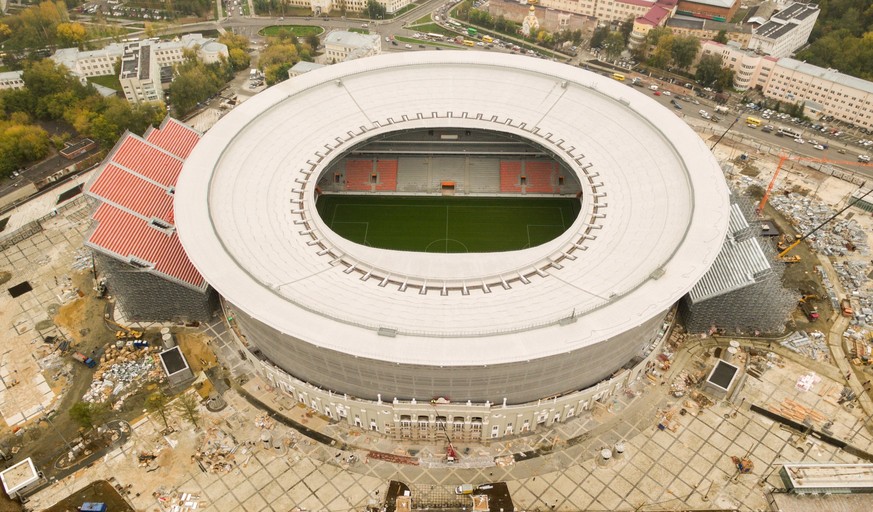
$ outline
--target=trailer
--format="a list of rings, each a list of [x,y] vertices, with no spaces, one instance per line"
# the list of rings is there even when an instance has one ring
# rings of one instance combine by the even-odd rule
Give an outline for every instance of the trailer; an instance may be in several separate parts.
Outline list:
[[[84,364],[90,368],[94,368],[97,364],[97,362],[81,353],[82,352],[74,352],[71,357],[76,360]]]

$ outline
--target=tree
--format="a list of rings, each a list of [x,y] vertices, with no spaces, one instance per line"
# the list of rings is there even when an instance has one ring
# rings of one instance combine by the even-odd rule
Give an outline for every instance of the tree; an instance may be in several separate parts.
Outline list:
[[[700,42],[695,36],[674,36],[671,53],[673,63],[682,70],[686,70],[694,61],[700,49]]]
[[[386,17],[387,9],[386,7],[375,0],[368,0],[364,11],[370,19],[383,19]]]
[[[11,115],[7,121],[0,121],[0,176],[7,176],[17,169],[31,162],[39,160],[48,155],[50,148],[50,139],[48,133],[39,126],[30,124],[28,114],[17,112]]]
[[[599,27],[594,30],[590,44],[590,48],[598,48],[603,44],[610,32],[609,28],[605,26]]]
[[[728,42],[728,38],[725,29],[721,29],[716,35],[713,39],[713,41],[720,43],[725,44]]]
[[[712,86],[718,81],[722,73],[722,60],[720,56],[712,54],[704,54],[699,60],[695,77],[699,82],[705,86]]]
[[[65,22],[57,24],[56,31],[59,43],[65,46],[74,46],[79,47],[84,43],[87,34],[84,26],[79,23],[69,23]]]
[[[630,35],[633,29],[633,25],[634,21],[632,17],[622,23],[620,27],[620,32],[622,36],[625,45],[628,45]]]
[[[72,420],[79,424],[83,428],[89,429],[100,423],[107,413],[108,409],[104,404],[100,404],[80,401],[74,404],[68,412]]]
[[[669,35],[672,35],[672,30],[667,27],[659,27],[654,28],[647,33],[646,38],[646,47],[653,47],[657,45],[662,37]]]
[[[176,400],[175,407],[177,411],[181,414],[194,426],[195,430],[199,429],[198,423],[200,419],[199,404],[195,394],[191,393],[185,393]]]
[[[157,413],[160,417],[164,425],[165,429],[169,427],[168,422],[169,406],[168,408],[169,401],[168,397],[162,392],[158,391],[148,396],[145,403],[147,410],[153,413]]]
[[[606,54],[607,60],[614,60],[618,58],[625,49],[625,42],[621,33],[619,32],[610,32],[607,36],[603,44]]]
[[[654,49],[648,61],[651,66],[663,69],[667,69],[672,61],[674,37],[671,32],[660,36]]]

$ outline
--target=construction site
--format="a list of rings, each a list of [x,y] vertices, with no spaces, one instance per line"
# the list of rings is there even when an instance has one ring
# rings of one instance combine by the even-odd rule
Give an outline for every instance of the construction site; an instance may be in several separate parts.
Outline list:
[[[729,136],[722,139],[701,121],[689,120],[721,163],[733,193],[726,251],[699,285],[676,308],[678,320],[641,378],[569,420],[483,443],[453,439],[447,433],[430,440],[400,441],[319,413],[255,374],[244,346],[222,319],[201,314],[214,298],[198,284],[180,291],[196,321],[135,320],[139,313],[161,314],[159,296],[169,289],[147,276],[125,277],[127,270],[85,248],[96,204],[72,190],[94,177],[85,175],[0,216],[0,281],[6,290],[0,299],[0,411],[4,422],[0,444],[7,468],[28,457],[48,480],[24,500],[1,503],[10,510],[66,510],[84,502],[117,499],[118,507],[144,511],[245,510],[410,510],[414,509],[521,510],[775,510],[773,495],[785,490],[777,471],[787,461],[828,465],[873,463],[871,381],[873,377],[873,222],[869,178],[826,160],[784,157],[780,149]],[[861,496],[821,496],[815,498],[819,511],[839,502],[859,511],[873,506]],[[167,352],[178,347],[184,372],[170,370]],[[136,293],[136,283],[144,294],[120,305],[115,293]],[[796,510],[787,492],[781,510]]]

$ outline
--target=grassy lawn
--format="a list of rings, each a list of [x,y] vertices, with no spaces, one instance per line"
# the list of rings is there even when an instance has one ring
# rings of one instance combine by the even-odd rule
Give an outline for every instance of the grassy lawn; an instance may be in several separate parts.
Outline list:
[[[455,253],[477,253],[511,251],[540,245],[553,239],[565,231],[574,222],[579,210],[579,201],[572,198],[517,198],[419,197],[356,195],[322,195],[317,202],[318,212],[331,229],[348,240],[372,247],[420,252]]]
[[[290,31],[294,35],[298,37],[306,37],[312,35],[319,35],[324,31],[323,27],[307,25],[273,25],[264,28],[259,32],[261,35],[268,36],[278,36],[282,32]]]
[[[432,21],[431,14],[429,13],[414,21],[410,26],[414,26],[416,25],[429,23]]]
[[[444,35],[448,37],[454,38],[458,34],[450,30],[446,29],[439,25],[435,23],[430,23],[426,24],[413,27],[416,31],[424,33],[436,33]]]
[[[117,91],[121,91],[121,87],[119,79],[117,75],[102,75],[104,76],[99,76],[87,77],[88,81],[93,83],[113,89]]]

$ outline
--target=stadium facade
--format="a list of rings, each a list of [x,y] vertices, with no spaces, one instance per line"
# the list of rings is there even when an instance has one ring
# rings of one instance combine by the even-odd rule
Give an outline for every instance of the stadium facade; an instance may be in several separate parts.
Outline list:
[[[330,417],[400,438],[432,438],[450,431],[457,440],[500,437],[570,418],[640,378],[653,350],[670,330],[673,307],[706,273],[721,250],[729,223],[728,191],[717,162],[698,136],[680,119],[648,97],[616,81],[561,64],[531,58],[475,52],[418,52],[375,57],[323,68],[271,88],[234,109],[202,138],[186,161],[175,190],[175,220],[180,241],[194,266],[224,299],[225,314],[262,373],[280,391]],[[530,142],[560,161],[561,172],[571,175],[582,212],[562,234],[542,245],[511,252],[442,254],[377,249],[351,242],[333,232],[316,212],[316,201],[342,159],[367,143],[402,131],[459,130],[463,133],[490,132]],[[415,186],[414,193],[453,194],[477,193],[467,173],[445,178],[433,170]],[[379,169],[374,161],[371,193],[413,193],[403,183],[404,161]],[[528,193],[526,180],[512,164],[494,170],[499,193]],[[556,181],[549,194],[566,194]]]

